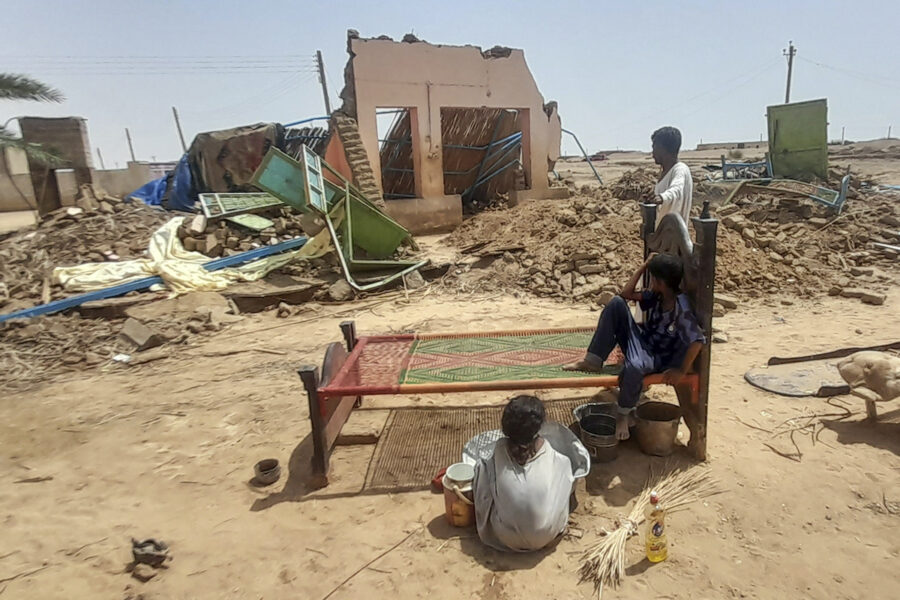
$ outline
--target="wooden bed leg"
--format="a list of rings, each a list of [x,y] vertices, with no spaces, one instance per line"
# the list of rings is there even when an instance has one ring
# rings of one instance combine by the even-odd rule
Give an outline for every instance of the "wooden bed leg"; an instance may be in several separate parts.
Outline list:
[[[641,235],[643,243],[643,256],[645,260],[650,255],[650,249],[648,243],[650,236],[652,236],[656,229],[657,211],[657,204],[641,204],[642,226]],[[649,271],[645,271],[642,280],[643,289],[649,289]],[[646,321],[646,313],[644,316]]]
[[[319,404],[318,389],[319,385],[319,367],[306,365],[301,367],[298,371],[307,393],[312,431],[313,448],[312,465],[313,478],[311,484],[315,488],[325,487],[328,483],[327,477],[329,464],[330,449],[327,444],[325,424]]]
[[[358,340],[356,333],[355,322],[351,320],[352,321],[345,321],[340,324],[340,327],[344,337],[348,353],[352,351],[356,345]]]
[[[700,460],[706,460],[707,437],[706,439],[710,377],[712,334],[712,314],[714,299],[714,289],[716,269],[717,219],[693,218],[696,237],[694,252],[696,257],[698,269],[697,311],[701,326],[707,337],[707,342],[695,363],[700,383],[695,391],[698,422],[698,442],[693,448],[695,456]]]
[[[341,323],[340,327],[344,337],[348,353],[353,351],[353,350],[357,344],[358,340],[356,332],[355,321],[349,320]],[[359,408],[362,404],[363,396],[357,396],[355,402],[355,407]]]
[[[699,388],[694,381],[675,385],[676,393],[685,423],[690,432],[691,436],[687,446],[690,453],[700,460],[706,460],[706,425],[699,413]]]

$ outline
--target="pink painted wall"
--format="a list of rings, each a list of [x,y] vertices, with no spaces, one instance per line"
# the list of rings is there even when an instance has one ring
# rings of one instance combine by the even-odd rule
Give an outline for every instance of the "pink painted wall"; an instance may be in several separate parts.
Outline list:
[[[352,38],[351,43],[358,126],[373,172],[381,173],[377,135],[376,108],[411,107],[417,193],[426,198],[444,197],[440,111],[441,107],[485,107],[518,109],[523,111],[523,155],[526,177],[535,198],[545,197],[548,189],[548,162],[558,159],[561,137],[561,123],[556,111],[549,118],[543,109],[544,101],[526,64],[523,51],[514,50],[505,58],[484,58],[479,47],[437,46],[422,42],[406,43],[385,40]]]

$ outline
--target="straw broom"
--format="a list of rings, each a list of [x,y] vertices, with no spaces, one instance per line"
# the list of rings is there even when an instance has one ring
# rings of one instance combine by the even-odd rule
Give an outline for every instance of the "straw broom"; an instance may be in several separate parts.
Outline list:
[[[679,470],[669,473],[643,489],[627,518],[621,516],[617,521],[617,528],[611,532],[603,530],[604,537],[585,551],[582,557],[582,565],[579,571],[580,582],[593,581],[595,591],[601,596],[605,585],[617,587],[625,575],[625,548],[628,538],[636,534],[640,526],[645,520],[644,511],[649,502],[651,491],[657,491],[668,514],[683,509],[690,503],[722,492],[706,468],[695,468],[685,471]]]

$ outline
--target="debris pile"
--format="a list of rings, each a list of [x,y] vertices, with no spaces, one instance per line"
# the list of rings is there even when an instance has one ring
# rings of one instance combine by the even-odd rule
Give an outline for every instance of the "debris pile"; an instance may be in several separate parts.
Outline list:
[[[210,221],[203,214],[190,218],[186,218],[178,231],[178,236],[186,250],[199,252],[213,258],[224,256],[230,256],[267,245],[275,245],[281,242],[293,239],[304,234],[304,222],[307,229],[312,225],[311,218],[294,211],[288,207],[284,206],[269,209],[254,215],[239,215],[233,219]]]
[[[624,173],[611,187],[611,191],[613,196],[621,200],[630,200],[642,202],[653,200],[655,194],[654,190],[658,177],[658,170],[649,168],[638,168]]]
[[[561,202],[557,200],[532,201],[507,210],[482,213],[467,221],[450,236],[450,241],[459,246],[466,257],[462,264],[471,270],[457,269],[461,287],[481,288],[485,285],[501,289],[523,289],[539,296],[588,302],[601,300],[614,293],[640,260],[642,247],[639,237],[639,208],[636,203],[613,200],[604,192],[597,190],[596,197],[583,197]]]
[[[720,252],[720,277],[726,290],[753,296],[762,293],[794,292],[804,297],[814,296],[822,292],[860,298],[865,302],[879,304],[884,301],[883,291],[897,276],[897,252],[873,244],[897,245],[900,240],[900,205],[894,200],[874,195],[859,195],[857,200],[848,203],[841,214],[836,216],[811,200],[782,198],[759,194],[738,199],[731,205],[720,208],[715,214],[721,221],[719,240]]]
[[[0,294],[0,312],[10,312],[63,297],[67,295],[62,288],[52,283],[52,272],[55,267],[76,265],[88,262],[118,261],[142,257],[146,251],[149,238],[156,229],[171,217],[167,213],[141,204],[125,203],[107,196],[103,201],[79,201],[79,206],[58,209],[46,215],[36,226],[21,229],[0,240],[0,283],[6,286],[6,294]]]
[[[23,389],[46,382],[54,375],[117,362],[138,363],[165,357],[171,352],[166,348],[145,352],[156,346],[185,343],[193,336],[219,331],[226,325],[241,319],[222,295],[212,292],[195,292],[171,299],[162,299],[160,295],[144,293],[79,306],[80,314],[59,314],[0,322],[0,387],[7,389]]]
[[[787,295],[808,298],[827,293],[857,298],[876,305],[884,301],[884,290],[897,278],[897,252],[871,243],[900,244],[900,204],[896,200],[860,193],[859,199],[848,203],[840,215],[830,214],[826,208],[809,200],[760,194],[744,197],[718,210],[717,290],[726,294],[753,298],[777,293],[788,303]],[[465,257],[454,273],[461,289],[523,290],[539,296],[603,305],[619,290],[642,259],[642,246],[639,235],[641,218],[638,203],[611,197],[608,191],[596,190],[592,196],[563,201],[535,201],[503,211],[480,214],[468,220],[448,239],[460,248]],[[640,196],[633,176],[625,188]],[[719,313],[733,307],[719,306]]]

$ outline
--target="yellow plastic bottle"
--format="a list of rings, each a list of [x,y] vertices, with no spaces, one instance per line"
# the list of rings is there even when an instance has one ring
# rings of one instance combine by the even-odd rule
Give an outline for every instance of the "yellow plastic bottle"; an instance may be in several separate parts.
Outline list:
[[[659,497],[657,491],[652,491],[650,497],[650,503],[645,510],[646,524],[645,543],[646,555],[649,561],[653,563],[657,563],[666,560],[667,556],[667,544],[665,526],[665,510],[663,505],[659,501]]]

